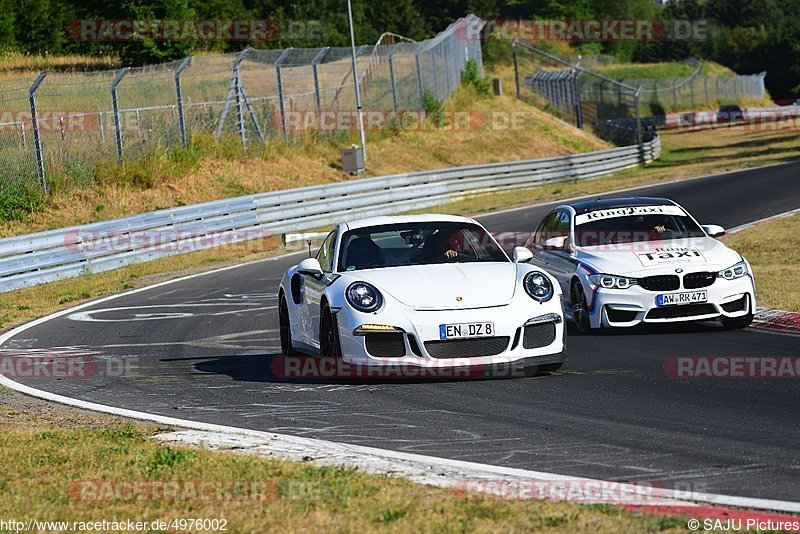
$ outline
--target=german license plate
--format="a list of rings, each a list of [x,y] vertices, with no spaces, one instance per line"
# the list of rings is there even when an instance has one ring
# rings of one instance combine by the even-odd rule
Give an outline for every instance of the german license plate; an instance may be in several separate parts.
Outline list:
[[[440,340],[467,338],[490,336],[494,335],[494,324],[491,322],[476,322],[472,323],[439,324]]]
[[[708,302],[707,291],[695,291],[693,292],[672,293],[666,294],[661,294],[657,295],[656,302],[657,306],[682,305]]]

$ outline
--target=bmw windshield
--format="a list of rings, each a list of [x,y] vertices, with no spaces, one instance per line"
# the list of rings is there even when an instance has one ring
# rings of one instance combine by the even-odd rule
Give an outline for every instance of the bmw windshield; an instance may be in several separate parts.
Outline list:
[[[509,262],[508,258],[493,238],[482,228],[475,224],[452,222],[432,222],[430,223],[414,223],[378,226],[355,229],[344,233],[341,241],[338,268],[339,272],[376,268],[444,263],[490,262]]]
[[[595,211],[577,215],[575,219],[576,245],[583,247],[639,242],[660,241],[705,237],[705,232],[679,206],[639,206]]]

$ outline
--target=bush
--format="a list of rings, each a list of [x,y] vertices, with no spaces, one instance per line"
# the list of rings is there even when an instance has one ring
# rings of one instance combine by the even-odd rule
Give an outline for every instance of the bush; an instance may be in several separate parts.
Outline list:
[[[478,64],[475,60],[471,59],[466,62],[465,69],[462,74],[461,79],[462,84],[473,87],[481,97],[489,97],[492,93],[490,80],[487,78],[480,75]]]
[[[429,90],[425,90],[423,94],[423,108],[426,114],[426,117],[430,119],[434,125],[438,127],[442,125],[443,121],[443,115],[442,113],[444,106],[443,102],[436,96],[436,94]]]
[[[484,42],[482,49],[484,64],[490,66],[509,66],[513,64],[513,58],[512,54],[511,43],[506,40],[491,39]]]
[[[43,203],[43,199],[40,189],[34,184],[26,184],[18,181],[14,181],[0,188],[0,221],[24,220],[31,213],[37,209]]]

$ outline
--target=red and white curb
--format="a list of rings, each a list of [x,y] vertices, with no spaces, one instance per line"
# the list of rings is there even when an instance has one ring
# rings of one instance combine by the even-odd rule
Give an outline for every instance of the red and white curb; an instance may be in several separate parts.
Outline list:
[[[777,332],[793,334],[800,334],[800,313],[780,310],[771,310],[763,308],[757,308],[751,327],[753,328]]]

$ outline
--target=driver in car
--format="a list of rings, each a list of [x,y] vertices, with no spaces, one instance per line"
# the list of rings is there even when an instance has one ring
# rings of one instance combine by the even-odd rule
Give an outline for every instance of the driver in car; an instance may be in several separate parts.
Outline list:
[[[426,259],[429,261],[444,261],[455,258],[458,254],[451,246],[449,236],[441,230],[429,236],[425,243]]]

